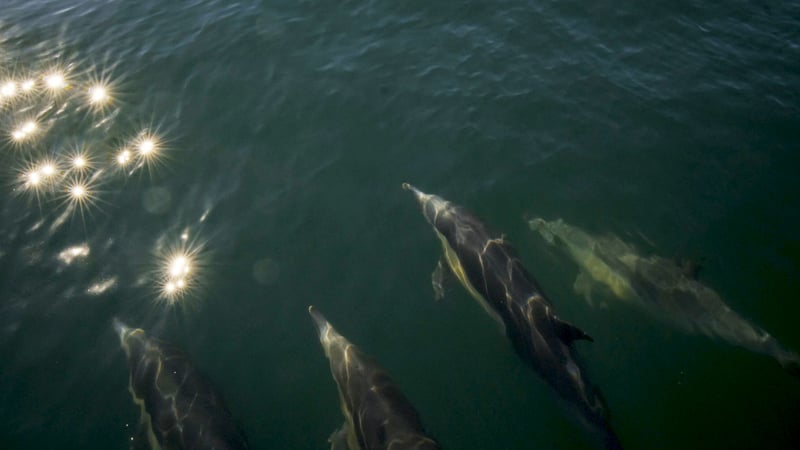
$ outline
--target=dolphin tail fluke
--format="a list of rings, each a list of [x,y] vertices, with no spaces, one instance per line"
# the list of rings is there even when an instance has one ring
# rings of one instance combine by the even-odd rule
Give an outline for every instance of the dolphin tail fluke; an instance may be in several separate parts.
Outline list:
[[[796,378],[800,379],[800,363],[799,363],[795,361],[785,364],[784,369],[791,375]]]
[[[787,373],[796,378],[800,379],[800,357],[793,353],[790,353],[790,356],[779,358],[779,361],[781,365]]]
[[[621,443],[616,435],[613,431],[609,429],[605,438],[604,446],[605,450],[622,450],[623,448]]]

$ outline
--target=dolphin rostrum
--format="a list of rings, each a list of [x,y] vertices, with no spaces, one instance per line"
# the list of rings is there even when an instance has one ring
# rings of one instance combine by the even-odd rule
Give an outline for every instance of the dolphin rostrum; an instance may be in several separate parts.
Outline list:
[[[442,295],[441,280],[443,272],[449,269],[486,311],[500,323],[518,355],[534,369],[578,415],[579,419],[601,438],[608,449],[619,449],[621,445],[608,421],[608,411],[598,390],[591,385],[576,360],[573,344],[576,339],[592,340],[586,333],[573,325],[557,317],[549,301],[535,280],[522,265],[511,246],[501,237],[493,236],[482,221],[469,211],[438,196],[425,193],[404,182],[403,188],[412,191],[421,205],[423,214],[441,241],[444,253],[444,262],[440,261],[433,276],[434,289],[438,298]]]
[[[346,419],[344,425],[329,438],[332,450],[434,450],[440,448],[436,442],[426,435],[417,412],[396,384],[379,364],[337,332],[319,311],[310,305],[309,312],[317,327],[320,342],[329,361],[332,375],[338,387],[342,411]]]
[[[578,265],[580,272],[574,284],[576,292],[585,296],[591,305],[592,286],[605,286],[618,298],[627,303],[635,303],[652,314],[688,332],[695,332],[718,338],[752,351],[773,357],[792,375],[800,377],[800,357],[795,353],[786,349],[766,331],[750,323],[730,308],[714,290],[702,283],[672,260],[657,256],[641,256],[635,248],[613,235],[596,237],[559,219],[548,222],[540,217],[529,220],[529,226],[543,236],[547,242],[562,247]]]
[[[221,396],[204,376],[198,372],[185,353],[169,344],[146,335],[142,329],[129,327],[115,318],[113,324],[127,357],[129,366],[129,388],[135,403],[140,406],[143,431],[152,450],[168,449],[215,450],[243,450],[249,448],[246,440],[236,425]]]

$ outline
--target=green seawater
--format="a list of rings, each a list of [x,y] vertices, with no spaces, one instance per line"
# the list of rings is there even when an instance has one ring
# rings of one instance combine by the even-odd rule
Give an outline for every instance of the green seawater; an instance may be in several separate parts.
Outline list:
[[[128,368],[110,323],[114,316],[183,347],[219,388],[254,449],[321,449],[342,420],[337,391],[306,308],[313,303],[343,334],[384,365],[416,407],[428,431],[447,449],[585,449],[593,444],[542,380],[517,357],[497,326],[460,285],[450,285],[445,300],[435,303],[429,277],[442,250],[412,196],[400,187],[404,181],[468,207],[511,242],[562,318],[584,329],[595,341],[575,344],[592,381],[604,392],[618,436],[627,449],[790,449],[800,444],[800,381],[788,375],[771,359],[701,335],[690,335],[606,295],[592,308],[572,289],[578,266],[528,228],[525,217],[560,218],[594,234],[613,233],[648,254],[705,261],[699,280],[716,290],[731,308],[769,332],[789,349],[800,350],[800,177],[800,2],[669,2],[494,1],[196,1],[4,0],[0,12],[0,79],[34,76],[43,99],[45,75],[56,65],[68,72],[69,90],[56,100],[0,102],[0,413],[0,449],[127,449],[140,415],[127,390]],[[25,183],[26,167],[55,158],[66,175],[68,150],[82,144],[91,150],[98,175],[93,204],[70,213],[66,183],[34,195]],[[162,299],[164,255],[181,248],[197,251],[189,291],[171,306]],[[158,134],[164,157],[157,164],[119,169],[114,153],[144,130]],[[85,91],[91,78],[112,83],[112,103],[100,112],[87,109]],[[20,145],[11,135],[31,117],[40,121],[38,130]]]

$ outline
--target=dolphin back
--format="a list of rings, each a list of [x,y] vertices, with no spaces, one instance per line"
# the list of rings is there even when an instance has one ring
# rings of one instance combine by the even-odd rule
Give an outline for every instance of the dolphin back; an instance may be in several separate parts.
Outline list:
[[[141,406],[144,425],[148,430],[148,438],[162,448],[176,449],[221,450],[240,450],[249,448],[246,440],[238,428],[222,397],[209,380],[197,370],[187,355],[179,349],[167,343],[147,336],[143,330],[126,328],[126,332],[121,334],[122,344],[126,351],[130,370],[130,390],[136,403]],[[115,328],[119,332],[122,328],[115,322]]]
[[[428,450],[439,449],[438,443],[426,435],[417,411],[388,373],[372,358],[364,353],[335,330],[315,307],[310,307],[309,311],[319,331],[321,343],[329,360],[332,375],[339,389],[343,410],[346,415],[345,427],[350,429],[339,431],[333,434],[339,438],[331,441],[337,449],[342,446],[343,437],[351,433],[350,450],[385,449],[409,450],[413,449]]]

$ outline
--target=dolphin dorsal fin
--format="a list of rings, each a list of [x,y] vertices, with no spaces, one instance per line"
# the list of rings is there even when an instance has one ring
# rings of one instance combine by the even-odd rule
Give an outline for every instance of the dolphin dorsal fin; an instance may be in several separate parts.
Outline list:
[[[553,322],[557,333],[563,342],[569,344],[576,340],[586,340],[592,342],[594,342],[593,338],[577,327],[567,322],[554,317]]]

